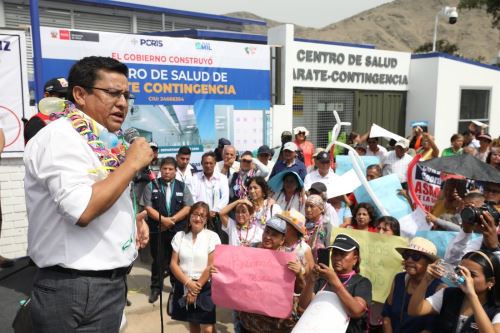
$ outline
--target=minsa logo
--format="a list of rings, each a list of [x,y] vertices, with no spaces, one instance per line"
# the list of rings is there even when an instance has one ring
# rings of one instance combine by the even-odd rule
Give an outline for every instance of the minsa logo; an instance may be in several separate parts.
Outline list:
[[[257,50],[257,48],[255,47],[245,47],[244,49],[246,53],[246,54],[251,55],[255,54]]]
[[[140,45],[143,46],[141,45],[156,47],[163,47],[163,42],[162,40],[148,39],[140,39]]]
[[[60,39],[65,40],[70,40],[70,31],[68,30],[59,30],[59,35]]]
[[[59,34],[58,33],[57,31],[52,31],[50,32],[51,38],[56,39],[57,39]]]
[[[206,42],[196,42],[195,45],[195,49],[199,50],[212,51],[212,49],[210,43]]]

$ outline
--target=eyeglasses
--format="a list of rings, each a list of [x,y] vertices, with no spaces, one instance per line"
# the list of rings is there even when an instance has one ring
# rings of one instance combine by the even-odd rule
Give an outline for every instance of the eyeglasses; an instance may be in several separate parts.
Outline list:
[[[420,260],[423,256],[423,254],[418,252],[410,251],[404,251],[402,255],[402,256],[404,260],[408,260],[410,258],[415,262]]]
[[[193,219],[199,219],[203,221],[206,221],[207,217],[206,219],[206,216],[202,215],[194,214],[195,213],[191,214],[190,218]]]
[[[84,88],[100,90],[103,91],[113,98],[115,99],[119,99],[123,94],[123,97],[127,100],[133,99],[136,97],[129,92],[131,91],[125,91],[110,89],[103,88],[91,86],[87,86],[89,87],[84,87]]]

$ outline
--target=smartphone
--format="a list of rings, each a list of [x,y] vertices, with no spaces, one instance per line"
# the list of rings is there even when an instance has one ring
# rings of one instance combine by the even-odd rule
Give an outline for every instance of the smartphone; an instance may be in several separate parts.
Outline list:
[[[326,248],[320,248],[322,249],[318,249],[318,264],[322,263],[327,266],[329,266],[330,262],[330,249]]]

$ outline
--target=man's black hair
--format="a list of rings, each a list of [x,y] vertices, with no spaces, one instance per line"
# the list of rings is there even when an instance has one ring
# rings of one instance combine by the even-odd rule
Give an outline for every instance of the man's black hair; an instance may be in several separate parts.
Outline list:
[[[191,150],[188,146],[184,146],[180,147],[177,153],[177,155],[191,155],[192,151]]]
[[[110,57],[91,56],[89,57],[84,57],[73,65],[70,70],[68,77],[68,100],[74,103],[73,89],[76,85],[82,87],[89,93],[93,92],[91,88],[99,78],[98,73],[99,70],[121,73],[128,78],[128,67],[124,64]]]

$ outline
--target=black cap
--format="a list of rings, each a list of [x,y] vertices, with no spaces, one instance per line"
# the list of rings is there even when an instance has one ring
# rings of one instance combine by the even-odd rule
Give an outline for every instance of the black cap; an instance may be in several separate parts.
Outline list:
[[[312,184],[309,190],[310,191],[314,191],[319,194],[327,192],[327,188],[325,184],[322,182],[316,182]]]
[[[328,152],[324,151],[322,151],[316,155],[315,159],[320,162],[329,162],[330,160],[330,158]]]
[[[257,155],[266,154],[272,155],[272,150],[268,147],[270,146],[264,145],[263,145],[258,148]]]
[[[359,250],[360,247],[358,242],[356,240],[349,236],[345,234],[338,234],[334,241],[332,245],[327,248],[332,248],[347,252],[348,252],[352,251],[357,248]]]
[[[53,78],[45,83],[44,88],[44,92],[53,93],[61,93],[66,94],[68,90],[68,83],[66,79],[64,78]]]
[[[221,146],[231,145],[231,143],[228,139],[224,138],[220,138],[218,141],[218,145]]]

